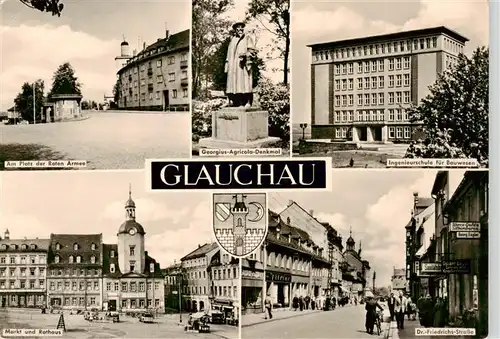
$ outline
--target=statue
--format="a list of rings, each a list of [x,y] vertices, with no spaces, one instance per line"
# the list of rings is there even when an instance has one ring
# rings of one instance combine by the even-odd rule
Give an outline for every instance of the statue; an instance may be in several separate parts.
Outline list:
[[[227,56],[225,64],[225,71],[227,74],[227,84],[226,93],[232,107],[243,107],[247,108],[251,107],[253,100],[252,85],[252,60],[256,52],[253,39],[249,35],[244,33],[245,24],[242,22],[238,22],[233,25],[233,36],[228,47]]]

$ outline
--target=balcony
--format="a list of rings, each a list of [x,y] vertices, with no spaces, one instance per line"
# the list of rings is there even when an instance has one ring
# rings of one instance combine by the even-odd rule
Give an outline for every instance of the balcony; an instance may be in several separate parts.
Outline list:
[[[188,66],[188,61],[186,60],[181,60],[180,63],[180,68],[183,69],[187,68]]]
[[[375,125],[385,125],[386,123],[385,119],[383,118],[379,119],[354,119],[353,124],[356,125],[368,125],[366,124]]]
[[[153,70],[151,67],[147,69],[147,74],[148,76],[152,76],[153,74]]]
[[[181,79],[181,86],[189,86],[189,79],[187,78],[183,78],[185,79]]]

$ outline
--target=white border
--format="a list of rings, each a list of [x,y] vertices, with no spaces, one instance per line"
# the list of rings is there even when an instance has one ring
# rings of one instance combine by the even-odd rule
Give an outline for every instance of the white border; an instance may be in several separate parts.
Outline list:
[[[159,193],[161,194],[166,192],[171,193],[180,192],[231,193],[240,193],[242,192],[249,193],[253,191],[262,192],[272,192],[301,191],[316,192],[328,192],[332,191],[332,177],[333,173],[332,164],[332,159],[329,157],[305,157],[283,158],[265,158],[261,159],[257,158],[208,158],[192,157],[194,158],[146,159],[144,168],[145,174],[145,192],[150,193]],[[244,162],[257,163],[262,161],[277,162],[295,162],[299,163],[303,161],[324,161],[326,168],[325,178],[326,188],[266,188],[258,189],[254,188],[244,189],[245,188],[229,189],[160,189],[154,190],[150,188],[151,178],[151,166],[152,162],[214,162],[214,161],[231,163],[232,162]],[[367,169],[360,169],[365,171]]]
[[[211,197],[211,223],[212,233],[214,238],[220,249],[231,256],[240,260],[246,258],[260,249],[260,248],[266,239],[268,234],[268,226],[269,222],[268,213],[269,209],[268,204],[268,193],[265,191],[261,191],[255,190],[251,192],[245,191],[238,194],[263,194],[265,198],[265,205],[264,216],[265,220],[264,235],[262,239],[258,245],[250,252],[244,255],[240,256],[234,254],[226,250],[225,248],[219,241],[215,234],[215,229],[214,196],[216,195],[233,194],[229,192],[212,192]]]

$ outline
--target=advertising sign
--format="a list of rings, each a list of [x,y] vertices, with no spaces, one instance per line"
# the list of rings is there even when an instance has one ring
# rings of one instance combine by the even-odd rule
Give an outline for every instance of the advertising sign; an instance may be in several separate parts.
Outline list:
[[[479,222],[451,222],[450,225],[450,231],[453,232],[480,232],[481,226]]]
[[[442,273],[442,264],[440,263],[421,263],[421,269],[420,274],[437,274]]]
[[[461,231],[456,233],[456,237],[459,239],[478,239],[481,237],[481,233],[479,232],[461,232]]]
[[[462,260],[445,261],[444,260],[442,270],[443,268],[443,273],[456,274],[469,274],[471,270],[471,261],[467,259]]]

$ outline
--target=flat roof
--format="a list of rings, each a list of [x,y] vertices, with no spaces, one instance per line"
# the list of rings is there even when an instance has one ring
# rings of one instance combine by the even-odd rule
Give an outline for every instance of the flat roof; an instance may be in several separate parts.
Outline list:
[[[469,41],[469,39],[455,31],[443,26],[437,26],[439,27],[434,27],[393,33],[377,35],[333,41],[306,45],[314,49],[318,49],[352,45],[356,45],[396,39],[409,38],[423,35],[438,34],[444,33],[457,40],[463,43]]]

